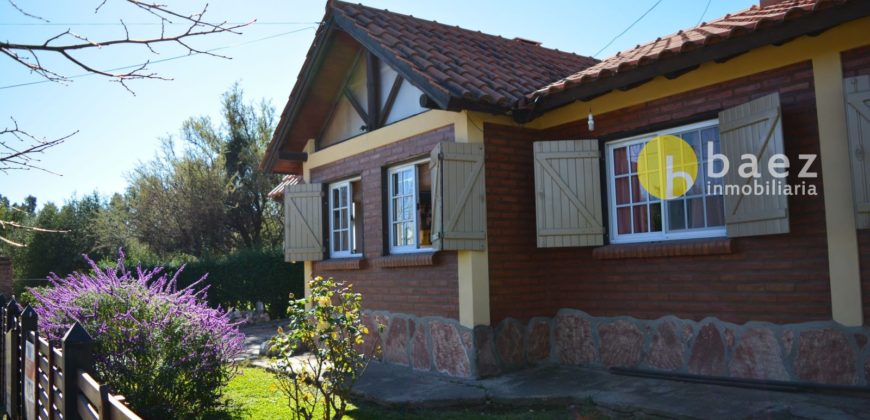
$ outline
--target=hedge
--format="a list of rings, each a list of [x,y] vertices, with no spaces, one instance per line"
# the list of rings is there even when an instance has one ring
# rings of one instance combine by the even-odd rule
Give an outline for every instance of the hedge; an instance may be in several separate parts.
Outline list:
[[[222,257],[201,259],[187,264],[178,280],[179,288],[184,287],[201,278],[204,274],[209,273],[205,283],[211,286],[208,292],[209,305],[220,305],[225,308],[252,309],[257,301],[262,301],[266,306],[266,310],[273,319],[285,317],[290,293],[299,298],[304,295],[303,268],[301,263],[286,263],[281,250],[243,250]],[[174,273],[178,267],[168,266],[167,271]]]

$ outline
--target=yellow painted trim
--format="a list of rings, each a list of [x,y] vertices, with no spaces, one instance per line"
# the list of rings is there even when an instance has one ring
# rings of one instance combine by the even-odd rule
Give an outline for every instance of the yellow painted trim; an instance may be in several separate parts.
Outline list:
[[[458,251],[459,320],[461,325],[471,328],[478,325],[490,325],[490,305],[489,282],[488,251]],[[463,111],[454,126],[455,141],[459,143],[477,143],[482,144],[484,141],[483,128],[484,117],[472,118],[471,114]]]
[[[310,285],[309,283],[312,278],[313,268],[312,261],[304,261],[304,271],[303,269],[304,275],[303,281],[304,287],[304,296],[307,300],[311,295]],[[311,309],[311,305],[307,301],[306,305],[306,309]]]
[[[490,325],[490,305],[489,284],[488,251],[458,251],[458,260],[459,320],[461,325],[470,328],[479,325]]]
[[[309,154],[308,159],[303,166],[303,170],[309,170],[321,166],[377,148],[397,142],[422,133],[453,124],[460,120],[464,120],[463,114],[455,112],[436,110],[430,110],[422,113],[358,136],[343,142]]]
[[[870,17],[865,17],[833,28],[815,37],[804,36],[780,46],[766,46],[746,53],[721,64],[713,63],[705,63],[695,70],[671,80],[661,77],[627,91],[614,91],[585,102],[576,102],[551,111],[530,122],[527,127],[541,129],[579,120],[585,117],[591,108],[594,114],[600,114],[638,104],[761,72],[808,60],[821,53],[830,52],[838,52],[870,44],[867,29],[870,25]]]
[[[820,146],[824,197],[832,312],[833,319],[847,326],[861,326],[863,321],[860,268],[850,166],[850,152],[848,143],[841,60],[839,51],[831,51],[815,57],[812,61]]]

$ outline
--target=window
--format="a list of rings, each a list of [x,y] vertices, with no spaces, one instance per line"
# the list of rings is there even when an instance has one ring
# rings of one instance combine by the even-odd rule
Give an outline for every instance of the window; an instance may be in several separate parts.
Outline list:
[[[430,249],[431,211],[431,183],[428,168],[428,160],[391,168],[388,172],[388,210],[389,248],[391,253],[401,253],[414,252]]]
[[[358,256],[362,254],[359,245],[358,234],[361,230],[362,210],[360,180],[349,180],[331,184],[329,188],[329,220],[330,242],[330,257],[335,258]]]
[[[721,178],[707,180],[707,144],[712,141],[716,154],[720,152],[718,121],[713,120],[608,143],[606,147],[609,202],[610,237],[612,243],[618,243],[725,236],[723,196],[719,195],[708,195],[707,182],[714,184],[723,182]],[[648,194],[639,182],[637,160],[643,146],[655,137],[664,134],[670,134],[681,138],[694,148],[699,163],[698,174],[694,184],[685,195],[672,200],[662,200]]]

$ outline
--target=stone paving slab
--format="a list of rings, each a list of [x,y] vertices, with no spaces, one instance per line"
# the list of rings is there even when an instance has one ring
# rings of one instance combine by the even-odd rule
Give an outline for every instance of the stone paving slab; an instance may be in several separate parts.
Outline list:
[[[275,320],[263,323],[243,325],[238,328],[245,335],[244,348],[241,358],[249,360],[255,360],[261,357],[260,353],[260,349],[263,343],[275,335],[279,326],[285,326],[290,322],[286,319],[282,320]]]
[[[843,419],[870,418],[870,394],[862,396],[853,395],[780,392],[614,375],[605,371],[565,366],[547,366],[523,370],[483,380],[460,380],[428,373],[414,372],[404,367],[373,362],[357,383],[355,391],[362,398],[386,405],[410,408],[418,407],[475,406],[491,402],[503,405],[520,405],[527,406],[580,404],[592,401],[606,412],[619,416],[637,417],[656,416],[676,418],[720,419],[793,418]]]

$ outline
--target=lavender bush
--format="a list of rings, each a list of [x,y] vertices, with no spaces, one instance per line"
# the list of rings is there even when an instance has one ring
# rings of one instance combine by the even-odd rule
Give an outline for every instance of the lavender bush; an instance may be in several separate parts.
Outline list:
[[[197,417],[215,406],[220,399],[220,391],[235,372],[233,361],[242,349],[243,336],[222,310],[208,307],[206,303],[207,286],[195,291],[206,278],[178,291],[175,283],[181,269],[171,278],[160,268],[146,270],[139,267],[134,271],[124,269],[124,256],[121,251],[116,267],[101,269],[86,256],[93,274],[74,273],[63,279],[53,274],[50,278],[51,288],[31,291],[36,302],[40,330],[52,341],[58,342],[74,321],[79,321],[95,340],[95,368],[99,379],[109,384],[113,392],[124,395],[138,413],[147,418]]]

